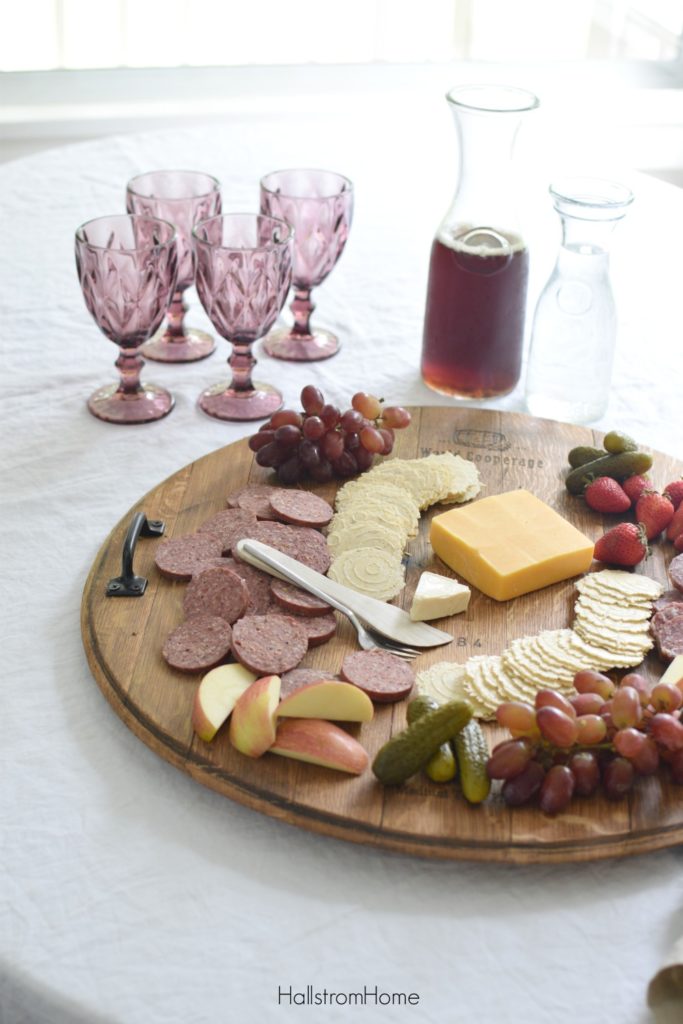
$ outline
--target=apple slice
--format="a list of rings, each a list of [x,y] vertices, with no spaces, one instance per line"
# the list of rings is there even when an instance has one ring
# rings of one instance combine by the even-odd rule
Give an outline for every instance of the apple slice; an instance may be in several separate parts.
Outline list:
[[[271,675],[256,679],[238,699],[232,711],[229,734],[232,745],[243,754],[252,757],[258,757],[271,747],[276,735],[276,721],[275,717],[280,695],[281,681],[279,676]]]
[[[282,700],[277,709],[277,716],[345,721],[368,722],[373,718],[373,704],[367,694],[357,686],[346,682],[329,680],[323,680],[308,684],[294,691]]]
[[[196,692],[192,712],[192,727],[199,737],[206,742],[210,742],[231,713],[238,699],[256,679],[256,675],[237,663],[218,666],[206,674],[203,678]]]
[[[333,723],[319,719],[297,718],[286,718],[278,724],[275,741],[270,748],[271,753],[354,774],[361,774],[369,764],[368,754],[358,741]]]

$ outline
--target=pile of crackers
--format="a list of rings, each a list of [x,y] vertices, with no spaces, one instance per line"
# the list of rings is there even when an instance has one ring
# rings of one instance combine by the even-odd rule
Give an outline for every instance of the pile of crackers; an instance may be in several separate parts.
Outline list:
[[[363,594],[382,600],[389,600],[397,596],[405,585],[405,568],[402,560],[406,543],[417,535],[421,512],[433,505],[463,503],[475,497],[482,487],[476,465],[448,451],[412,460],[392,459],[380,464],[358,478],[344,485],[337,494],[334,516],[326,538],[333,559],[328,577]]]
[[[604,670],[637,667],[653,645],[649,624],[654,602],[662,593],[663,587],[646,575],[607,569],[583,576],[576,584],[579,595],[574,607],[573,628],[541,631],[538,635],[514,640],[501,655],[471,657],[463,664],[440,662],[417,674],[418,690],[441,702],[454,699],[465,699],[471,704],[476,718],[494,720],[497,706],[506,701],[521,701],[533,705],[536,692],[547,687],[568,696],[574,695],[573,679],[576,673],[584,669]]]

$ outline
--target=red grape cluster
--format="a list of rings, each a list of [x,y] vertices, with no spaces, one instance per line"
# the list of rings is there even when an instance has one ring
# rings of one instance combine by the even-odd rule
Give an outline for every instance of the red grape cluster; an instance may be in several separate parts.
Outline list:
[[[673,782],[683,785],[683,725],[679,711],[683,703],[683,692],[678,686],[660,682],[653,686],[639,673],[628,673],[617,686],[607,675],[585,669],[574,676],[574,686],[578,694],[568,699],[550,688],[537,692],[535,706],[515,701],[501,704],[496,711],[497,723],[509,729],[513,738],[496,745],[487,763],[489,778],[503,780],[502,795],[508,806],[519,806],[537,798],[541,810],[550,815],[564,810],[574,795],[591,796],[600,784],[608,799],[618,800],[626,796],[633,786],[636,776],[655,774],[662,761],[667,762]]]
[[[248,441],[250,449],[256,453],[256,462],[261,466],[275,469],[280,483],[291,484],[308,477],[323,484],[334,477],[345,478],[370,469],[376,454],[387,455],[393,450],[394,431],[408,426],[411,419],[408,410],[398,406],[383,407],[382,400],[362,391],[353,396],[350,408],[344,411],[326,401],[321,391],[313,385],[306,385],[300,395],[302,411],[283,409],[275,413]]]

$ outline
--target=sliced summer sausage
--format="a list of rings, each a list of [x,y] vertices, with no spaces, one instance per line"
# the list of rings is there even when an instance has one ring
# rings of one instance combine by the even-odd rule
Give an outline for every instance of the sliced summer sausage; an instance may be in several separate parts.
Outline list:
[[[333,612],[326,613],[328,614],[317,616],[285,616],[289,619],[300,624],[305,631],[308,638],[309,647],[314,647],[322,644],[330,640],[336,633],[337,622]]]
[[[233,654],[242,665],[259,676],[270,675],[279,675],[297,666],[308,650],[308,638],[303,625],[289,617],[281,615],[246,616],[235,624],[233,631],[232,646]]]
[[[671,660],[678,655],[683,654],[683,613],[660,621],[653,631],[656,644],[660,657],[664,660]]]
[[[277,604],[291,613],[304,616],[316,616],[324,614],[331,610],[327,603],[287,581],[272,578],[270,585],[270,591]]]
[[[245,510],[228,508],[215,513],[199,527],[198,533],[209,533],[221,539],[223,547],[223,555],[229,555],[234,544],[244,537],[249,537],[251,529],[256,526],[257,518],[253,513]]]
[[[249,595],[249,600],[245,615],[264,615],[270,610],[274,603],[271,596],[270,585],[272,577],[266,573],[247,563],[230,558],[225,560],[225,565],[245,581]]]
[[[683,592],[683,553],[673,558],[668,567],[668,571],[671,582],[676,589]]]
[[[224,619],[231,624],[244,615],[249,603],[249,590],[244,580],[229,568],[221,567],[213,567],[204,570],[193,578],[188,585],[184,598],[183,609],[187,618],[200,614],[216,616]]]
[[[220,539],[208,533],[193,533],[161,542],[156,549],[155,563],[160,573],[168,578],[178,581],[187,581],[200,570],[222,555],[222,543]]]
[[[168,636],[162,648],[162,655],[170,666],[185,672],[196,673],[205,671],[223,662],[230,652],[232,631],[230,624],[224,619],[216,616],[200,615],[187,619]]]
[[[342,664],[341,673],[342,678],[364,690],[373,701],[381,703],[398,701],[407,696],[412,690],[415,679],[411,667],[395,655],[378,650],[352,652],[346,656]]]
[[[682,591],[675,589],[665,591],[654,603],[653,606],[655,613],[670,605],[683,604],[683,593]]]
[[[308,567],[322,574],[326,573],[331,563],[330,553],[325,537],[316,530],[305,527],[298,527],[275,522],[260,522],[254,527],[250,538],[262,542],[299,561]]]
[[[270,498],[281,489],[270,485],[255,484],[246,486],[228,497],[227,503],[230,508],[238,508],[253,513],[258,519],[267,520],[274,520],[276,517],[270,504]]]
[[[269,498],[270,505],[277,518],[287,523],[314,528],[322,528],[330,522],[334,513],[332,507],[323,499],[310,491],[298,490],[287,490],[282,488]]]
[[[296,668],[283,674],[281,678],[281,688],[280,695],[281,699],[304,686],[317,682],[328,680],[335,680],[339,678],[335,674],[329,673],[322,669],[306,668]]]

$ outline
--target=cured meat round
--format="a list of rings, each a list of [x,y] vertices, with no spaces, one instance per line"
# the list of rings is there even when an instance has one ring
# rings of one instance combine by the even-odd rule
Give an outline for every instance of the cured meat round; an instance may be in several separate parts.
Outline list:
[[[245,615],[262,615],[268,612],[273,605],[270,588],[272,577],[266,573],[246,563],[231,558],[223,560],[226,566],[244,580],[248,589],[249,599]]]
[[[395,702],[404,698],[411,692],[415,679],[414,674],[410,666],[395,655],[379,650],[353,652],[345,657],[341,669],[341,678],[365,691],[372,700],[379,703]]]
[[[187,619],[169,634],[162,648],[162,655],[170,666],[185,672],[196,673],[205,671],[223,662],[230,652],[232,632],[230,624],[224,618],[208,615],[200,615]]]
[[[304,616],[316,616],[324,614],[331,610],[327,603],[287,581],[272,579],[270,585],[270,591],[277,604],[292,613]]]
[[[308,650],[308,639],[302,624],[289,617],[281,615],[246,616],[236,623],[233,630],[232,649],[235,656],[242,665],[259,676],[270,675],[279,675],[297,666]]]
[[[223,555],[229,555],[233,545],[241,538],[250,536],[250,531],[257,523],[256,516],[251,512],[240,509],[227,508],[216,513],[199,527],[198,532],[202,534],[209,533],[219,538],[223,546]]]
[[[161,542],[156,549],[155,563],[160,573],[168,578],[179,581],[187,581],[200,570],[222,555],[222,543],[220,539],[208,533],[193,533]]]
[[[204,570],[192,578],[185,593],[183,604],[184,614],[189,618],[195,615],[210,615],[222,618],[231,624],[244,615],[249,603],[249,590],[244,580],[229,568],[221,567],[212,567]]]
[[[655,640],[660,657],[664,660],[671,660],[678,655],[683,654],[683,613],[678,615],[662,619],[653,630]],[[663,615],[662,611],[658,615]]]
[[[330,522],[334,513],[332,508],[324,499],[309,491],[295,489],[289,490],[282,488],[270,497],[270,505],[277,517],[287,523],[314,528],[322,528]]]
[[[253,484],[245,487],[229,496],[227,500],[228,507],[237,508],[251,512],[259,519],[266,520],[274,520],[276,517],[270,504],[270,498],[281,489],[270,485]]]
[[[683,592],[683,553],[673,558],[668,567],[668,571],[671,582],[676,589]]]
[[[654,603],[653,606],[655,613],[660,611],[664,608],[671,605],[683,603],[683,592],[675,589],[665,591]]]
[[[299,561],[308,567],[322,574],[326,573],[330,565],[331,557],[325,537],[314,529],[289,525],[275,522],[260,522],[254,527],[250,538],[262,542]]]
[[[281,699],[304,686],[317,682],[328,680],[337,680],[338,676],[326,672],[322,669],[308,668],[296,668],[283,674],[281,678],[281,689],[280,693]]]
[[[300,616],[293,618],[290,616],[284,616],[292,621],[299,623],[305,631],[308,638],[309,647],[318,646],[328,641],[335,635],[337,624],[334,613],[330,612],[320,616]]]

